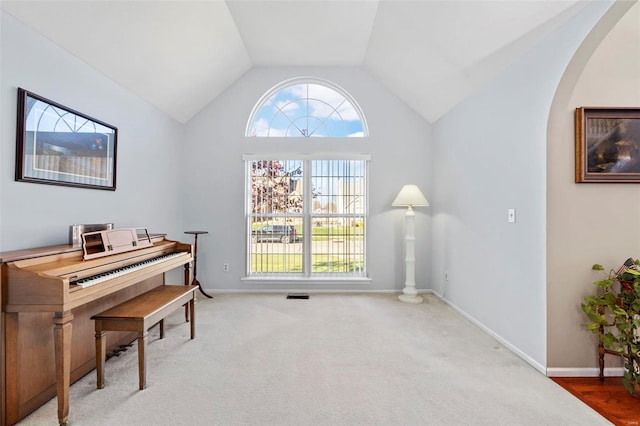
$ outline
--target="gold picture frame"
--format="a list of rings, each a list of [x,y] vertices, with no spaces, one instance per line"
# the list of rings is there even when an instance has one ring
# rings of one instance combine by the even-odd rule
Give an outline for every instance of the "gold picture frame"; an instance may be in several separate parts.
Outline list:
[[[575,112],[575,183],[636,183],[640,182],[640,108],[630,107],[578,107]]]

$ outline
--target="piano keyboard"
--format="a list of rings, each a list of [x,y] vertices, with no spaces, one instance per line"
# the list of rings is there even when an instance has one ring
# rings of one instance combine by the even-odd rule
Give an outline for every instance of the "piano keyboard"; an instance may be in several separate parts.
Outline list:
[[[153,265],[184,254],[184,252],[173,252],[164,255],[120,268],[112,270],[99,274],[87,277],[70,282],[71,285],[76,285],[83,288],[95,285],[145,268]]]

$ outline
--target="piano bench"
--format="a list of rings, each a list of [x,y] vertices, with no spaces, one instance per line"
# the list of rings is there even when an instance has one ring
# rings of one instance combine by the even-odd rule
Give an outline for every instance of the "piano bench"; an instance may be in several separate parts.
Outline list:
[[[148,338],[148,329],[160,322],[160,338],[164,338],[164,318],[182,306],[189,304],[188,308],[190,325],[190,338],[195,339],[195,291],[199,287],[195,285],[162,285],[91,317],[95,322],[96,354],[97,388],[101,390],[104,386],[104,369],[106,357],[106,331],[137,331],[139,375],[139,389],[143,390],[146,386],[146,342]]]

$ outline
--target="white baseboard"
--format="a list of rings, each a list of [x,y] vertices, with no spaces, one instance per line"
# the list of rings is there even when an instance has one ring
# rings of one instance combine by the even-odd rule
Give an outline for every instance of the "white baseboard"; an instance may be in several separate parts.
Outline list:
[[[547,374],[547,370],[546,367],[535,360],[515,346],[478,321],[445,298],[440,296],[436,292],[431,292],[457,312],[459,314],[468,320],[493,338],[512,352],[521,358],[542,374]]]
[[[278,293],[301,292],[312,294],[323,294],[332,293],[349,294],[347,293],[358,294],[366,293],[375,294],[398,294],[402,292],[399,290],[384,290],[350,289],[320,289],[298,288],[289,288],[279,289],[275,288],[249,289],[222,289],[218,288],[214,289],[203,288],[204,291],[210,294],[247,294],[251,293],[258,294],[271,294]]]
[[[599,368],[547,368],[547,377],[599,377]],[[619,377],[624,375],[624,368],[620,367],[614,367],[610,368],[604,368],[604,376],[609,377]]]
[[[296,289],[288,288],[281,289],[273,288],[249,289],[237,289],[203,288],[204,291],[210,294],[220,293],[218,294],[249,293],[258,293],[269,294],[278,293],[299,292],[303,292],[311,294],[330,293],[352,293],[356,294],[360,293],[383,294],[401,294],[403,290],[391,289],[383,289],[379,290],[375,289],[318,289],[300,288]],[[417,289],[417,292],[421,294],[433,294],[439,298],[443,298],[431,289]]]

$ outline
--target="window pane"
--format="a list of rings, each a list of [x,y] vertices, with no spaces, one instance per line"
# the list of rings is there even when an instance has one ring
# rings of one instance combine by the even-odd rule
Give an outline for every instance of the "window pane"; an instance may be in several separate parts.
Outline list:
[[[366,208],[365,161],[329,160],[314,160],[312,168],[312,185],[315,199],[313,211],[317,213],[350,214],[365,214]]]
[[[263,97],[264,101],[255,107],[247,128],[247,136],[267,137],[365,137],[365,127],[362,115],[346,92],[340,93],[337,87],[310,82],[303,82],[299,80],[286,86],[277,88],[267,96]]]
[[[303,178],[303,161],[270,160],[250,161],[251,198],[250,203],[250,273],[303,273],[302,234],[304,228],[302,222],[304,189]]]
[[[312,242],[311,246],[312,254],[312,273],[339,272],[343,273],[364,272],[364,217],[353,217],[337,216],[327,217],[313,216]]]
[[[303,251],[302,218],[275,218],[265,219],[253,217],[251,224],[251,273],[303,273]]]
[[[251,162],[251,213],[256,215],[285,214],[302,214],[303,200],[302,161],[261,160]]]

